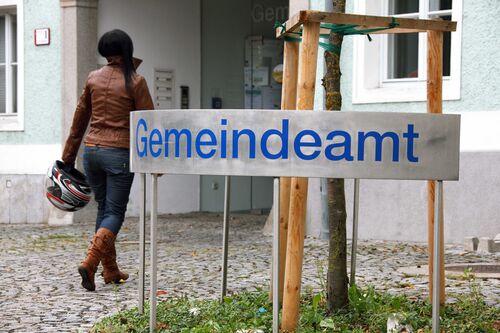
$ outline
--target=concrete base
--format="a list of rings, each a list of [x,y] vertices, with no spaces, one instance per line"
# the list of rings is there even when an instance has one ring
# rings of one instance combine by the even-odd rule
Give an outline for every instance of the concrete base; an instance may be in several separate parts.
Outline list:
[[[58,209],[52,206],[49,208],[49,212],[48,225],[55,226],[61,226],[70,225],[74,222],[73,221],[74,214],[69,212],[65,212]]]
[[[467,251],[477,251],[479,240],[477,237],[465,237],[464,242],[464,249]]]
[[[45,185],[46,175],[16,175],[2,174],[0,177],[0,223],[43,223],[47,221],[49,216],[49,209],[51,205],[45,197]]]
[[[328,217],[327,196],[327,179],[311,178],[310,177],[308,185],[308,195],[305,232],[306,235],[320,239],[328,239],[329,237]],[[272,235],[273,225],[273,214],[274,206],[273,206],[267,218],[263,231],[264,235]]]
[[[484,263],[471,263],[467,264],[449,264],[445,265],[445,274],[447,278],[460,278],[463,276],[466,269],[470,269],[472,273],[476,278],[487,279],[500,279],[500,267],[498,264]],[[408,276],[426,276],[429,274],[429,270],[428,265],[423,265],[419,266],[404,267],[400,268],[397,271],[404,274]]]
[[[477,251],[491,253],[500,252],[500,242],[496,242],[495,240],[488,237],[481,237],[478,246]]]

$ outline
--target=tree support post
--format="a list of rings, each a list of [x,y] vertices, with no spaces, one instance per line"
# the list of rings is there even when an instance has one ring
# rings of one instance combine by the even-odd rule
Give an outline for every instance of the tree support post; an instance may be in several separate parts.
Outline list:
[[[296,110],[297,91],[298,63],[299,43],[292,41],[285,41],[284,46],[284,59],[281,110]],[[289,217],[291,177],[281,177],[279,182],[280,186],[279,193],[280,193],[279,204],[279,221],[280,225],[279,232],[280,236],[279,267],[279,291],[278,295],[280,304],[283,300],[283,291],[285,270],[287,239]],[[271,284],[271,297],[273,287]]]
[[[290,197],[290,204],[287,247],[285,271],[285,278],[283,298],[283,309],[282,330],[291,332],[295,331],[298,322],[301,285],[302,265],[303,260],[305,221],[306,214],[308,178],[292,178],[291,182]],[[314,105],[314,98],[318,47],[320,28],[320,24],[316,22],[306,22],[303,26],[303,35],[300,47],[297,95],[297,109],[302,110],[312,110]]]
[[[427,30],[428,39],[427,62],[427,112],[442,114],[442,91],[443,45],[443,31],[435,31]],[[428,261],[429,273],[429,296],[432,302],[433,296],[433,255],[434,242],[435,242],[433,230],[436,222],[434,209],[435,205],[435,181],[428,181],[428,253],[429,257]],[[441,305],[445,303],[445,285],[444,262],[444,232],[443,227],[444,223],[441,223],[440,237],[439,241],[441,254],[439,267],[440,271],[439,277],[440,291],[439,297]],[[439,214],[444,221],[443,205],[441,205]]]

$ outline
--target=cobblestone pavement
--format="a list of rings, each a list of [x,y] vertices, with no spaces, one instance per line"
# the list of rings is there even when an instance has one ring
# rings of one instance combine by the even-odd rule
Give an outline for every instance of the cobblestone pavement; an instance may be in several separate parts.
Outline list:
[[[137,305],[138,271],[138,219],[127,220],[119,236],[117,246],[119,265],[131,275],[129,282],[119,286],[105,285],[100,277],[96,276],[97,292],[87,292],[81,286],[76,267],[83,258],[93,228],[91,224],[62,227],[51,227],[44,225],[0,225],[0,332],[86,332],[99,318]],[[167,215],[159,219],[158,243],[158,289],[171,294],[185,294],[192,297],[217,297],[220,286],[220,271],[222,232],[222,218],[218,214],[198,214]],[[407,277],[395,270],[400,267],[427,263],[426,247],[422,244],[375,241],[359,241],[357,280],[359,285],[373,285],[378,289],[393,292],[404,292],[413,296],[427,297],[427,277]],[[267,286],[269,281],[271,246],[271,237],[262,234],[265,216],[253,215],[234,215],[231,220],[230,233],[228,292]],[[326,270],[327,240],[306,239],[303,278],[303,288],[320,289],[320,272]],[[446,246],[446,262],[499,262],[500,255],[466,253],[461,246]],[[500,306],[500,280],[489,279],[480,281],[483,293],[492,306]],[[458,279],[447,279],[447,290],[449,294],[468,290],[468,282]]]

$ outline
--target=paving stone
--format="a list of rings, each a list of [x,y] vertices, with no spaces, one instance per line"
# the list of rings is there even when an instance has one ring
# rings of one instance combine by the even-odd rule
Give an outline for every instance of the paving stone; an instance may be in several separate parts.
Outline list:
[[[464,247],[466,251],[477,251],[479,242],[479,238],[477,237],[469,236],[471,237],[465,237],[464,242]]]
[[[496,252],[495,240],[488,237],[481,237],[478,245],[478,249],[477,250],[481,252],[488,252],[492,253]]]
[[[88,292],[81,287],[77,267],[83,257],[93,230],[92,224],[81,224],[59,227],[48,227],[44,225],[12,225],[0,224],[0,322],[0,332],[88,332],[97,319],[138,305],[138,219],[127,219],[118,238],[117,249],[119,266],[131,275],[129,281],[119,286],[105,285],[98,272],[96,276],[97,292]],[[158,227],[158,289],[165,291],[170,295],[186,295],[190,297],[215,299],[219,297],[221,271],[222,215],[197,213],[159,217]],[[411,297],[427,297],[428,277],[408,277],[396,270],[402,266],[427,265],[427,248],[425,244],[378,241],[358,241],[356,281],[359,286],[371,285],[378,290],[394,293],[404,293]],[[268,288],[270,274],[272,237],[261,234],[266,216],[234,214],[230,223],[228,279],[228,293],[234,293],[259,287]],[[328,241],[306,238],[304,251],[303,286],[319,292],[321,287],[320,274],[326,274],[328,247]],[[446,263],[499,262],[500,253],[482,253],[465,251],[463,245],[446,245],[445,250]],[[500,307],[499,279],[476,280],[489,305]],[[466,281],[446,279],[447,294],[469,292],[469,286]],[[149,266],[149,245],[146,245],[146,262]],[[150,278],[148,265],[145,279]],[[452,302],[455,298],[451,295],[447,301]],[[146,291],[150,281],[146,280]]]

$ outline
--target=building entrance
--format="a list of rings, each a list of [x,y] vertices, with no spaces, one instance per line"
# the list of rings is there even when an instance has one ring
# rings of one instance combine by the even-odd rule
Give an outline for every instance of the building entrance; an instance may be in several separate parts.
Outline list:
[[[237,7],[232,0],[201,1],[202,61],[202,108],[243,109],[280,109],[281,89],[280,68],[283,58],[283,42],[275,40],[274,25],[276,21],[283,22],[288,18],[288,0],[248,0],[239,2]],[[231,177],[231,210],[265,212],[272,207],[272,179],[267,177]],[[224,176],[201,176],[200,185],[200,210],[205,211],[222,211],[224,195]]]

